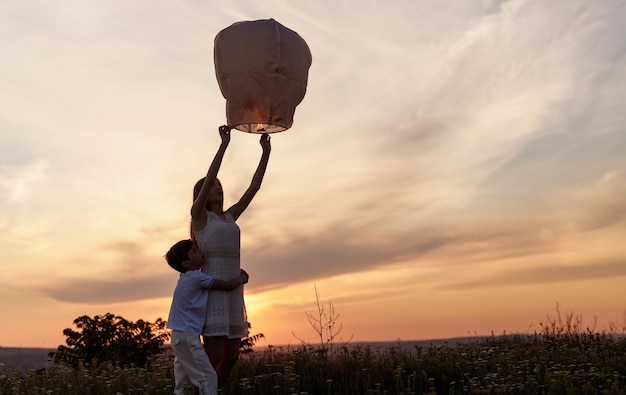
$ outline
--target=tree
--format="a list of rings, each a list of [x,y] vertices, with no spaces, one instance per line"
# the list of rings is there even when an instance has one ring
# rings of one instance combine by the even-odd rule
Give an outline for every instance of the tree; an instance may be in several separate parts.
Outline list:
[[[67,337],[65,345],[60,345],[55,352],[49,353],[56,363],[62,362],[77,366],[81,360],[86,364],[108,361],[118,362],[124,367],[132,364],[142,367],[164,351],[163,343],[171,337],[166,329],[166,321],[159,318],[153,323],[142,320],[135,322],[129,321],[120,316],[108,313],[101,316],[90,317],[85,315],[77,318],[73,322],[78,331],[67,327],[62,333]]]

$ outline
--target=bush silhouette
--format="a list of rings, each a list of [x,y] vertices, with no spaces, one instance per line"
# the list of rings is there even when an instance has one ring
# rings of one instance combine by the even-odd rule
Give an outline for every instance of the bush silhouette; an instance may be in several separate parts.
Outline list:
[[[76,318],[73,322],[78,330],[67,328],[62,332],[66,337],[66,345],[60,345],[55,352],[49,353],[56,363],[63,362],[76,367],[81,360],[86,365],[107,361],[116,362],[123,366],[135,365],[141,368],[164,351],[163,344],[170,336],[166,328],[166,321],[159,318],[153,323],[142,320],[135,322],[129,321],[120,316],[108,313],[100,316],[96,315],[92,318],[86,315]]]

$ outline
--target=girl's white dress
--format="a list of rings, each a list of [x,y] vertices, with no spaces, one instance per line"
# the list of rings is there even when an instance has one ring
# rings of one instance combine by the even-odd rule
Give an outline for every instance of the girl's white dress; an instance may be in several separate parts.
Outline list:
[[[230,213],[226,213],[226,218],[222,219],[214,213],[207,210],[207,223],[204,229],[193,233],[197,244],[205,256],[206,263],[202,271],[217,279],[228,280],[240,275],[240,230]],[[208,336],[226,336],[231,339],[242,338],[248,336],[249,326],[247,319],[243,294],[243,285],[231,291],[226,291],[211,289],[209,291],[205,322],[202,334]]]

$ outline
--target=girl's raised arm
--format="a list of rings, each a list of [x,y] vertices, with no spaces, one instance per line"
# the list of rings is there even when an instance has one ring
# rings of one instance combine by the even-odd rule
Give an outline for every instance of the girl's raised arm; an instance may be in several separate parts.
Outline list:
[[[267,134],[262,134],[260,140],[260,144],[262,148],[262,155],[249,187],[245,192],[238,202],[228,209],[235,221],[244,212],[260,188],[268,163],[271,150],[270,136]]]
[[[221,139],[221,143],[208,170],[202,186],[197,196],[194,201],[191,209],[192,223],[192,229],[203,229],[206,224],[207,216],[205,209],[208,201],[210,189],[212,185],[215,181],[223,159],[224,154],[230,142],[230,134],[231,128],[225,125],[219,126],[219,132]]]

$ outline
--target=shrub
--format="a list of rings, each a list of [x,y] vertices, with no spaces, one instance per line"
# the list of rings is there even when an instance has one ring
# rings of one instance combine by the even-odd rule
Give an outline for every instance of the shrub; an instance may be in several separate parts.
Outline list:
[[[141,367],[164,351],[163,343],[170,338],[166,328],[166,321],[159,318],[153,323],[142,320],[135,322],[129,321],[120,316],[109,313],[101,316],[90,317],[85,315],[77,318],[73,322],[78,331],[67,327],[63,332],[66,337],[66,345],[60,345],[55,352],[49,353],[56,363],[62,362],[77,367],[80,360],[86,365],[100,362],[109,361],[116,362],[124,366],[136,365]]]

